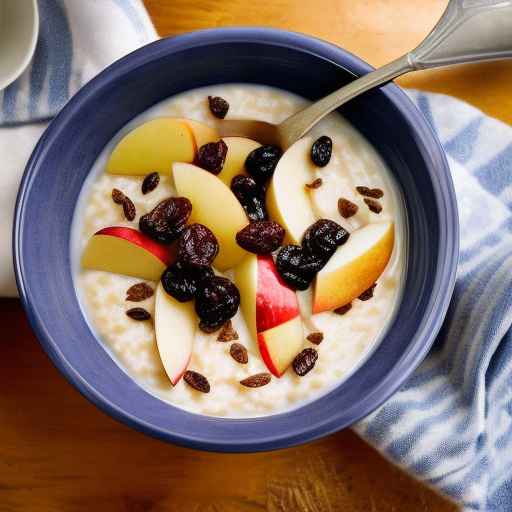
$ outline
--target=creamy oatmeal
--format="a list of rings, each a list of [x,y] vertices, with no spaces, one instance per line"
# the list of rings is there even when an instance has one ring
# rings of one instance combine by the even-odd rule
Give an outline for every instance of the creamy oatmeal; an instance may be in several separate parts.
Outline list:
[[[318,284],[323,275],[325,291],[318,290],[314,298],[315,279],[307,289],[296,293],[299,316],[292,312],[295,293],[288,288],[276,294],[285,314],[281,322],[271,315],[280,309],[270,304],[266,314],[255,312],[258,303],[247,277],[252,272],[270,273],[256,287],[256,294],[274,297],[264,286],[286,286],[275,270],[271,256],[252,256],[238,245],[231,251],[226,250],[227,233],[216,231],[220,252],[213,264],[216,274],[233,280],[240,290],[241,306],[231,320],[238,339],[218,342],[219,330],[209,334],[199,329],[192,301],[179,304],[179,320],[155,312],[155,294],[138,302],[126,301],[127,289],[143,281],[156,291],[160,264],[165,268],[172,258],[164,264],[154,256],[168,250],[155,241],[137,277],[122,275],[122,257],[128,267],[132,258],[139,258],[140,244],[113,232],[100,237],[94,234],[111,226],[138,229],[140,217],[169,197],[182,195],[186,186],[206,188],[210,197],[203,217],[215,224],[215,217],[236,206],[216,196],[217,184],[210,181],[222,179],[222,173],[204,178],[199,170],[197,180],[183,185],[177,171],[173,176],[158,168],[158,159],[166,155],[153,155],[149,160],[140,158],[141,146],[135,148],[133,154],[140,175],[123,175],[106,172],[112,164],[112,152],[127,133],[149,120],[164,116],[197,121],[213,127],[215,119],[209,109],[207,96],[220,96],[229,103],[228,118],[255,118],[277,123],[304,106],[307,102],[289,93],[263,86],[245,85],[224,85],[194,90],[169,99],[136,118],[115,137],[99,157],[82,191],[75,215],[73,251],[76,287],[86,316],[98,337],[124,370],[145,389],[167,402],[190,411],[213,416],[236,417],[264,416],[297,407],[326,393],[353,372],[382,338],[399,298],[404,267],[405,216],[401,200],[389,172],[371,146],[339,114],[332,114],[282,156],[266,195],[269,215],[287,230],[284,244],[299,243],[304,227],[320,219],[330,219],[350,233],[348,241],[339,247],[316,277]],[[188,336],[192,341],[187,369],[206,377],[210,388],[208,393],[201,393],[177,373],[175,386],[162,361],[174,357],[187,361],[187,345],[176,347]],[[286,343],[295,337],[292,360],[305,348],[318,356],[312,369],[303,376],[296,374],[300,361],[292,363],[286,352]],[[315,165],[311,159],[311,146],[321,135],[332,139],[332,154],[326,167]],[[81,258],[93,237],[113,244],[103,249],[101,264],[95,262],[82,269]],[[127,221],[126,208],[112,200],[112,189],[120,190],[133,204],[136,213],[133,221]],[[266,385],[254,389],[239,383],[259,373],[274,374]],[[179,141],[195,134],[195,149],[208,141],[208,131],[200,131],[176,131]],[[156,341],[154,314],[161,325],[169,320],[169,339]],[[377,286],[372,288],[373,279],[359,294],[357,279],[371,278],[374,266],[386,266],[375,275]],[[148,181],[149,192],[142,194],[143,176],[159,170],[160,180],[154,189],[154,177]],[[151,315],[152,319],[139,321],[125,312],[139,307]],[[360,250],[363,271],[351,261],[350,254]],[[247,349],[247,364],[241,364],[240,347],[231,347],[235,341]],[[241,162],[230,161],[230,172],[238,175],[245,155]],[[285,323],[290,327],[277,334],[277,340],[267,333]],[[117,253],[118,241],[121,247],[132,242],[134,252]],[[193,201],[191,223],[202,207]],[[182,159],[191,162],[190,151],[184,146]],[[247,142],[247,150],[254,150],[260,144]],[[189,180],[189,168],[179,170]],[[263,362],[264,351],[272,361]],[[288,366],[278,378],[282,365]],[[224,177],[228,186],[232,176]],[[391,256],[385,254],[386,242]]]

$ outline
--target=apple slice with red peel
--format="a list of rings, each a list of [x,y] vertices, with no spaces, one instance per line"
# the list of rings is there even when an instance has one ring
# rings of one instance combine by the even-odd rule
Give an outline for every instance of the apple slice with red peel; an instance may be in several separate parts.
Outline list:
[[[268,330],[258,333],[258,343],[260,350],[261,356],[270,372],[277,377],[281,377],[285,371],[290,365],[295,357],[300,351],[303,344],[304,336],[302,322],[300,316],[296,317],[272,328]]]
[[[245,162],[248,155],[255,149],[261,146],[261,144],[251,139],[242,137],[225,137],[222,139],[226,144],[228,149],[224,165],[218,176],[228,187],[230,187],[233,176],[240,174],[247,175],[245,168]]]
[[[192,133],[194,138],[195,144],[195,151],[197,152],[198,149],[205,144],[218,141],[220,137],[220,135],[217,129],[208,125],[195,120],[183,118],[178,119],[184,122],[188,126]]]
[[[259,351],[263,360],[271,373],[278,377],[282,375],[302,347],[304,337],[302,323],[299,313],[298,301],[295,292],[286,285],[279,275],[271,256],[249,254],[235,270],[235,281],[240,291],[241,297],[241,309],[250,331],[257,342]]]
[[[177,161],[184,162],[193,162],[195,155],[196,145],[192,130],[187,123],[179,119],[166,117],[152,119],[140,125],[124,136],[111,153],[106,169],[109,174],[132,175],[146,175],[155,171],[165,175],[170,175],[172,163]]]
[[[278,273],[275,263],[270,255],[257,255],[257,261],[258,275],[256,305],[256,328],[259,333],[266,331],[286,322],[298,316],[299,312],[298,301],[295,291],[289,288],[282,279]]]
[[[113,226],[102,229],[94,234],[89,241],[83,253],[81,262],[83,268],[117,273],[154,281],[158,281],[166,267],[175,260],[175,246],[164,246],[154,241],[139,231],[129,227]]]
[[[267,207],[270,217],[286,229],[285,243],[300,244],[305,230],[317,220],[313,212],[309,194],[305,186],[316,178],[315,167],[311,160],[310,154],[313,141],[312,136],[306,136],[295,143],[283,154],[276,167],[268,190],[266,195]]]
[[[339,247],[323,269],[317,274],[315,282],[313,304],[313,314],[328,311],[347,304],[356,298],[375,283],[384,270],[391,256],[394,243],[394,227],[392,222],[383,222],[379,223],[373,223],[351,233],[350,237],[344,245]]]
[[[173,168],[173,174],[175,186],[179,195],[188,198],[192,204],[191,222],[196,222],[206,225],[215,235],[219,244],[219,253],[214,262],[214,266],[221,271],[229,269],[237,265],[243,258],[247,252],[236,243],[236,234],[249,223],[244,210],[230,188],[215,175],[194,165],[183,163],[174,163]]]
[[[170,296],[165,292],[161,283],[159,283],[156,291],[155,302],[155,332],[158,350],[165,370],[173,386],[176,385],[186,370],[191,359],[193,343],[196,330],[197,320],[192,301],[182,303]]]

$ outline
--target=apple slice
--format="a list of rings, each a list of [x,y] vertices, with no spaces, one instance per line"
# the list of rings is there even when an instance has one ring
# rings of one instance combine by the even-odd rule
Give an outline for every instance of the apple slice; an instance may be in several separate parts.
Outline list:
[[[242,312],[254,340],[257,340],[258,348],[262,358],[271,373],[278,377],[282,375],[299,351],[303,343],[303,329],[300,317],[297,297],[294,291],[287,287],[279,275],[271,256],[249,254],[235,270],[235,281],[240,291]]]
[[[301,318],[298,316],[290,320],[271,329],[258,333],[258,343],[262,358],[270,372],[277,377],[281,377],[299,352],[303,344],[304,336]]]
[[[248,328],[251,334],[251,341],[255,342],[257,338],[256,307],[257,301],[258,275],[258,257],[254,254],[247,254],[238,266],[234,269],[234,281],[239,290],[241,299],[240,302],[240,307]],[[248,347],[255,353],[258,353],[253,349],[257,348],[254,342],[252,347]]]
[[[198,121],[189,119],[182,118],[178,120],[185,122],[184,123],[188,126],[192,133],[194,138],[195,144],[195,151],[197,152],[198,149],[205,144],[211,142],[216,142],[220,137],[217,129],[205,124]]]
[[[166,267],[174,261],[175,257],[174,246],[162,246],[134,228],[115,226],[102,229],[93,235],[89,241],[83,253],[81,262],[83,268],[117,273],[154,281],[158,281]]]
[[[261,144],[251,139],[240,137],[224,137],[223,140],[227,145],[228,149],[225,162],[221,172],[217,176],[230,188],[232,179],[235,175],[242,174],[246,175],[245,162],[248,155],[255,149],[261,146]]]
[[[299,244],[305,231],[316,219],[312,209],[310,198],[305,185],[312,182],[315,177],[315,167],[310,158],[310,152],[313,141],[312,137],[308,136],[296,142],[284,153],[277,165],[266,197],[268,210],[271,218],[279,223],[285,228],[287,233],[285,243]]]
[[[134,175],[145,175],[155,171],[168,176],[171,171],[171,166],[174,161],[193,162],[195,155],[195,142],[192,131],[187,123],[177,118],[163,117],[150,120],[137,127],[124,136],[111,153],[106,169],[109,174]]]
[[[350,237],[344,245],[339,247],[323,269],[317,274],[315,283],[313,303],[313,314],[334,309],[347,304],[360,295],[374,283],[384,270],[391,256],[394,243],[394,228],[392,222],[383,222],[381,223],[373,223],[351,233]]]
[[[161,283],[159,283],[156,291],[155,304],[155,332],[158,350],[165,370],[173,386],[178,382],[187,368],[191,357],[194,338],[196,330],[197,320],[192,301],[182,303],[170,296],[165,292]]]
[[[216,176],[209,172],[194,165],[183,163],[174,163],[173,168],[174,183],[178,194],[188,198],[192,204],[191,222],[196,222],[206,225],[215,235],[219,244],[219,253],[215,260],[215,267],[222,271],[226,270],[235,266],[240,262],[247,252],[238,245],[235,238],[237,233],[249,223],[244,210],[230,188]]]

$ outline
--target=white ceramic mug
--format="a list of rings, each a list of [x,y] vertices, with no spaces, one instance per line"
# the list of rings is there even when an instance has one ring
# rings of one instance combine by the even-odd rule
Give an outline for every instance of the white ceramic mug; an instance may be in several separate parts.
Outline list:
[[[0,91],[19,77],[28,65],[34,53],[37,41],[39,28],[39,18],[37,4],[37,0],[0,0]]]

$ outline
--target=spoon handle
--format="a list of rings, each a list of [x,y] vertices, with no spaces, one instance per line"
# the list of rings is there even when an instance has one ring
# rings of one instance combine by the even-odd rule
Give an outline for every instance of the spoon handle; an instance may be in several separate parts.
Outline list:
[[[512,0],[451,0],[441,18],[430,33],[419,46],[408,54],[414,69],[421,69],[437,67],[447,65],[486,60],[493,60],[512,57]]]
[[[282,147],[287,148],[307,132],[322,118],[349,100],[370,89],[386,83],[403,74],[415,70],[439,67],[455,64],[512,57],[512,0],[450,0],[444,13],[432,31],[417,48],[380,68],[361,77],[285,120],[278,128]]]

